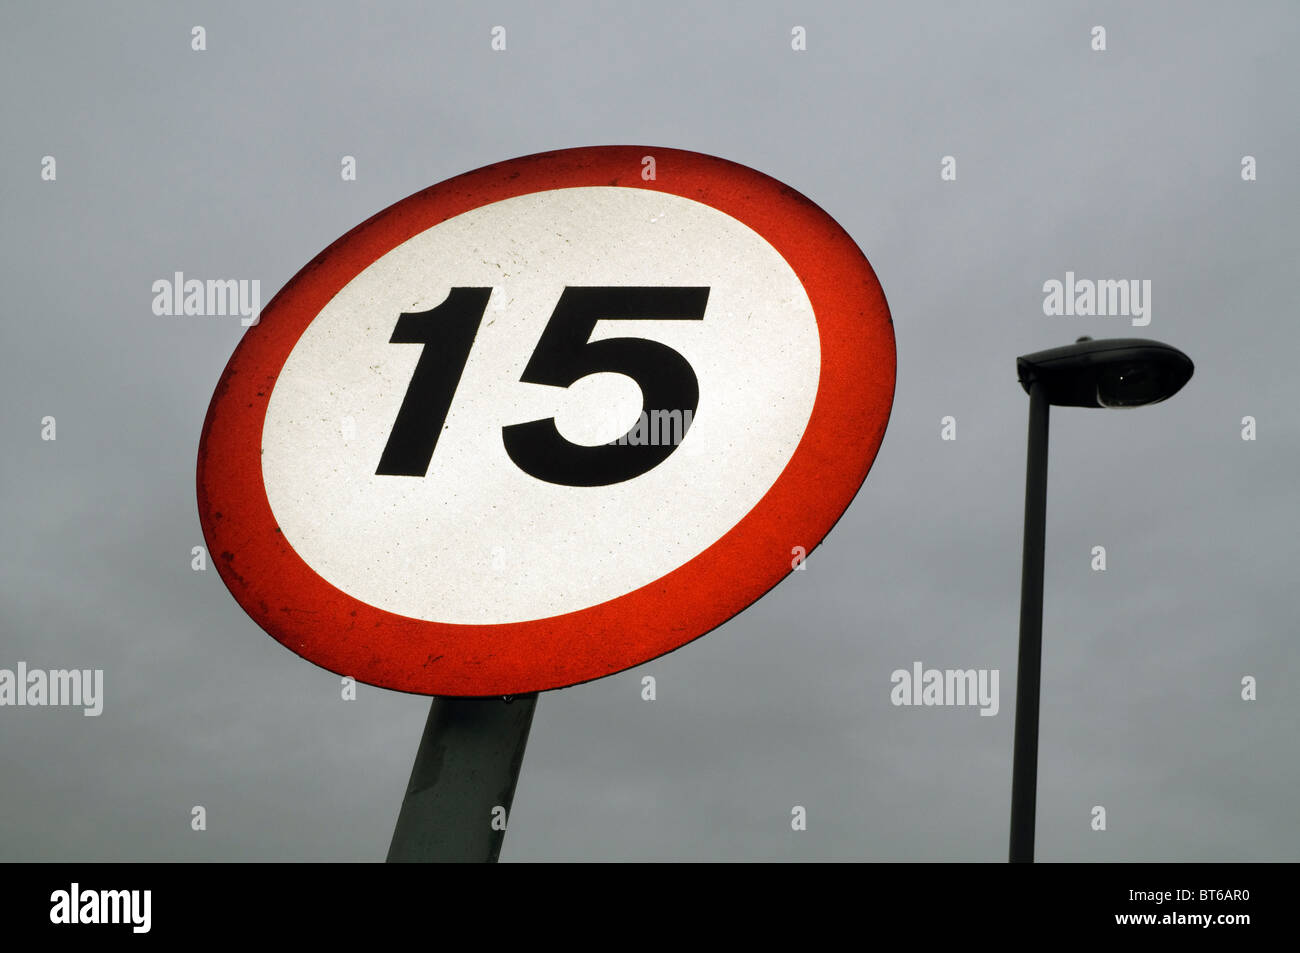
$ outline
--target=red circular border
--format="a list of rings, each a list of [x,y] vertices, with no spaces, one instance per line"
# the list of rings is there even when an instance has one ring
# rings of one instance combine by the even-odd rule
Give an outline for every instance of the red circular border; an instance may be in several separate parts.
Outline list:
[[[793,546],[813,550],[846,509],[865,479],[883,439],[893,400],[896,360],[892,322],[882,289],[869,263],[847,233],[810,199],[760,172],[716,157],[656,147],[601,146],[530,155],[481,168],[423,190],[382,211],[332,244],[298,273],[263,310],[260,322],[246,331],[219,380],[205,420],[198,453],[197,494],[203,533],[222,579],[248,614],[273,638],[319,666],[376,686],[416,693],[455,696],[506,695],[564,687],[619,672],[667,653],[708,632],[757,600],[790,572]],[[802,282],[813,308],[820,338],[821,366],[818,394],[802,440],[774,485],[744,518],[708,549],[648,586],[585,609],[542,620],[486,625],[438,623],[402,616],[360,602],[316,575],[279,532],[262,480],[261,441],[268,401],[280,371],[302,333],[327,303],[357,274],[396,246],[434,225],[480,206],[536,191],[582,186],[614,186],[662,191],[709,204],[749,226],[780,252]],[[642,158],[655,156],[657,179],[642,179]]]

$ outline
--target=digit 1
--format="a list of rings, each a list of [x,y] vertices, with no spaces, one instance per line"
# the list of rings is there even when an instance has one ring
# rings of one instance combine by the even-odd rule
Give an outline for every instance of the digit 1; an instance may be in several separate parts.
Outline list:
[[[400,314],[389,343],[424,345],[376,471],[376,475],[425,476],[491,294],[491,288],[452,288],[445,301],[428,311]]]

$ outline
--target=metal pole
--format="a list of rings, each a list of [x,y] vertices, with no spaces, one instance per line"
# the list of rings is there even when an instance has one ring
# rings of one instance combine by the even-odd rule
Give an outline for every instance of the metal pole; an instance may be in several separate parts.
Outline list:
[[[1034,855],[1040,691],[1049,419],[1049,404],[1042,383],[1035,382],[1030,385],[1030,396],[1020,623],[1014,742],[1009,861],[1033,863]]]
[[[496,862],[500,852],[537,700],[536,693],[507,699],[434,697],[386,859],[390,862]]]

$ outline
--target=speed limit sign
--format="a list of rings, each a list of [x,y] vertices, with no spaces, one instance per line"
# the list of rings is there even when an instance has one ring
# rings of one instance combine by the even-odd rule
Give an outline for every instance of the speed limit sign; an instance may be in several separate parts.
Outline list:
[[[251,618],[288,649],[334,672],[389,689],[454,697],[517,694],[567,686],[625,670],[684,645],[742,611],[798,566],[844,512],[868,473],[886,430],[895,383],[895,344],[886,298],[867,260],[839,224],[802,194],[752,169],[708,155],[649,147],[593,147],[517,158],[458,176],[402,200],[340,238],[292,278],[247,331],[219,379],[199,447],[197,490],[202,529],[222,579]]]

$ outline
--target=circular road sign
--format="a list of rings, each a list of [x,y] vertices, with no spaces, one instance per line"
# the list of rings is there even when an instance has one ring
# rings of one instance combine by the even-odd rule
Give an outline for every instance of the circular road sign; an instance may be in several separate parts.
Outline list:
[[[886,298],[866,258],[835,220],[802,194],[750,168],[702,154],[652,147],[591,147],[516,158],[455,177],[402,200],[338,239],[292,278],[245,333],[219,380],[203,427],[196,485],[203,532],[222,579],[248,614],[276,640],[316,665],[376,686],[433,695],[492,696],[559,688],[619,672],[680,647],[740,613],[799,565],[846,509],[868,473],[885,433],[895,385],[895,343]]]

